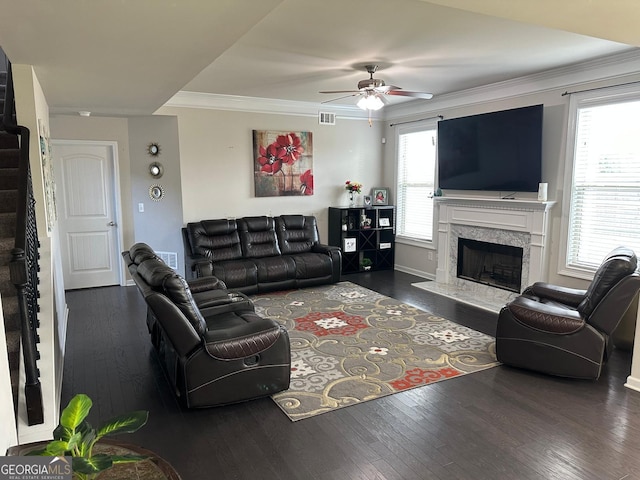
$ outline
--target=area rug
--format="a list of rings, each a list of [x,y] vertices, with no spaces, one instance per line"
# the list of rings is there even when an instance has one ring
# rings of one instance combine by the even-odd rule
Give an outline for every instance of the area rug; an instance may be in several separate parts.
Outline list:
[[[290,336],[292,361],[290,389],[273,395],[273,399],[292,421],[296,421],[406,390],[480,371],[497,365],[494,338],[349,282],[331,285],[252,296],[258,314],[277,320],[285,326]]]

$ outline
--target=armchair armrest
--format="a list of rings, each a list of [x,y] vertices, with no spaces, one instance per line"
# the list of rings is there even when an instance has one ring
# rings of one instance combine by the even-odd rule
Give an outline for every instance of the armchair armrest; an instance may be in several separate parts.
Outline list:
[[[334,283],[340,280],[342,265],[342,251],[340,247],[327,245],[317,243],[312,248],[312,252],[317,253],[325,254],[329,256],[331,260],[332,266],[332,280]]]
[[[553,301],[576,308],[583,300],[586,294],[586,290],[569,288],[542,282],[537,282],[526,288],[522,295],[532,295],[544,299]]]
[[[203,339],[207,351],[212,357],[227,359],[245,358],[257,354],[273,345],[281,335],[286,335],[286,330],[274,321],[270,319],[260,317],[252,312],[247,312],[242,315],[244,322],[234,326],[217,329],[213,328],[206,332]]]
[[[503,308],[502,315],[506,309],[517,321],[531,328],[546,332],[558,334],[568,334],[573,333],[583,328],[586,322],[582,317],[579,312],[570,308],[563,308],[553,304],[541,303],[526,297],[519,296]]]

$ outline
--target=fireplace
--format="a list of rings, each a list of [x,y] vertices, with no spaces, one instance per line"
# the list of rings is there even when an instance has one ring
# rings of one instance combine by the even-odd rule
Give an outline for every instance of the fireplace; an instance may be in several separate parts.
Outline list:
[[[523,248],[515,246],[505,245],[458,237],[457,277],[490,286],[520,293],[523,259]]]

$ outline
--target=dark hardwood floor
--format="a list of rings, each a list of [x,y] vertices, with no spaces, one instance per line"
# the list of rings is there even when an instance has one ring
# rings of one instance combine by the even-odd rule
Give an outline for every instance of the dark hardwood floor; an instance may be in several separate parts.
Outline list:
[[[74,393],[87,393],[95,402],[89,419],[94,425],[114,415],[137,409],[150,410],[149,424],[134,434],[119,437],[153,450],[173,464],[185,480],[269,479],[334,480],[365,479],[509,479],[556,479],[599,480],[640,479],[640,394],[622,386],[630,372],[631,352],[615,350],[598,382],[556,378],[503,366],[419,388],[292,423],[269,398],[229,406],[192,411],[181,409],[171,391],[153,352],[145,324],[145,304],[135,287],[108,287],[67,292],[70,312],[63,383],[63,406]],[[494,336],[497,316],[410,286],[423,279],[399,272],[377,272],[348,275],[343,278]]]

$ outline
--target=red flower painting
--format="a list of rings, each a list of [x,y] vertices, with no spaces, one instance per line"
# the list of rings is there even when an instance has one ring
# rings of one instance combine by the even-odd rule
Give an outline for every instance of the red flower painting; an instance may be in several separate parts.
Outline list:
[[[255,165],[254,170],[255,191],[256,197],[293,195],[302,196],[313,195],[314,191],[313,177],[312,132],[278,132],[253,130],[253,136]]]
[[[278,156],[278,149],[275,144],[272,144],[267,147],[260,146],[259,148],[260,156],[258,157],[258,161],[261,166],[261,171],[267,173],[272,174],[276,173],[281,170],[282,164],[282,158]]]
[[[300,176],[301,186],[301,190],[304,195],[313,195],[313,175],[311,170],[307,170]]]

